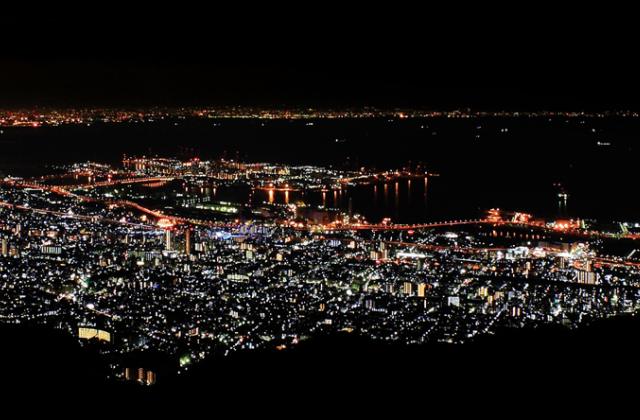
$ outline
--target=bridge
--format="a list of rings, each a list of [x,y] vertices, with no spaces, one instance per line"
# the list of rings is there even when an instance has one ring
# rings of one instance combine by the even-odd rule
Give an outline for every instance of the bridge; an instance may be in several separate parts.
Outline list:
[[[11,186],[21,188],[45,189],[54,192],[67,195],[74,195],[69,191],[76,189],[88,189],[120,185],[145,183],[168,182],[175,180],[177,178],[171,177],[137,177],[117,179],[112,179],[108,180],[82,184],[54,185],[47,184],[42,182],[42,181],[47,179],[43,177],[41,178],[26,180],[2,180],[0,183]]]
[[[490,224],[496,224],[496,222],[485,219],[459,219],[461,220],[442,221],[417,224],[387,224],[383,223],[377,224],[367,224],[363,223],[339,225],[327,225],[323,226],[323,230],[328,232],[339,231],[368,230],[377,231],[381,230],[396,231],[405,231],[446,227],[451,227],[465,225]]]
[[[462,219],[447,221],[442,221],[414,224],[393,224],[389,223],[369,224],[365,223],[347,224],[334,224],[324,225],[319,227],[323,232],[358,231],[408,231],[470,225],[483,225],[502,226],[540,229],[548,233],[553,233],[567,235],[584,238],[617,238],[637,240],[640,239],[640,234],[615,234],[597,231],[572,228],[565,228],[559,229],[534,221],[518,221],[489,218],[483,218],[479,219]]]
[[[480,254],[490,252],[495,252],[500,251],[505,252],[510,248],[506,247],[488,247],[480,248],[470,247],[450,246],[430,244],[426,244],[410,242],[398,241],[386,241],[385,244],[396,245],[406,247],[412,247],[416,249],[424,250],[429,251],[442,251],[449,250],[455,252],[465,253]]]
[[[165,182],[169,182],[177,179],[173,177],[135,177],[133,178],[113,179],[109,180],[94,182],[94,183],[63,185],[57,187],[65,190],[82,189],[89,189],[101,187],[106,187],[110,186],[123,185],[144,183]]]

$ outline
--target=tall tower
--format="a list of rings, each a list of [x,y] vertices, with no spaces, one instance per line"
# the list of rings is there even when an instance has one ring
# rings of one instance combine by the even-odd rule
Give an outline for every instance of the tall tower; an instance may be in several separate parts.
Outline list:
[[[191,230],[188,226],[185,231],[185,253],[188,257],[190,255],[191,251]]]
[[[8,242],[7,238],[3,237],[1,241],[1,251],[0,255],[3,257],[7,257],[9,252],[8,247]]]
[[[171,230],[167,229],[165,232],[165,250],[167,251],[171,251],[172,249],[172,235]]]

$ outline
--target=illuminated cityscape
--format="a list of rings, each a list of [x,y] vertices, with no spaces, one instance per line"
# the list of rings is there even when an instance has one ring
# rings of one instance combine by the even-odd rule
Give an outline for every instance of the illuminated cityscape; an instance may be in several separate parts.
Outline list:
[[[414,109],[381,109],[372,107],[347,109],[321,109],[307,108],[277,109],[242,107],[199,108],[195,107],[173,108],[157,107],[134,109],[94,108],[23,110],[0,110],[0,127],[33,127],[75,125],[152,123],[158,121],[172,121],[178,124],[181,120],[194,119],[209,119],[213,120],[238,119],[283,120],[363,119],[374,118],[420,119],[427,118],[443,118],[472,119],[493,117],[510,118],[607,118],[611,117],[632,118],[640,118],[640,113],[631,110],[594,112],[526,111],[477,111],[469,110],[437,111]]]
[[[430,221],[402,225],[387,218],[373,223],[356,213],[328,206],[325,195],[343,194],[349,188],[429,182],[428,171],[344,171],[312,166],[192,159],[125,157],[119,166],[87,162],[59,167],[57,173],[31,178],[5,177],[0,188],[2,321],[6,324],[38,323],[58,328],[97,348],[109,362],[111,379],[153,385],[157,379],[155,370],[130,363],[129,355],[152,349],[168,355],[178,373],[197,368],[198,362],[218,354],[265,348],[286,349],[314,336],[342,332],[411,345],[429,342],[463,343],[499,329],[556,324],[574,329],[598,319],[636,312],[640,306],[640,259],[635,254],[638,224],[622,223],[617,231],[603,229],[596,221],[541,219],[526,213],[489,209],[474,219]],[[248,190],[245,201],[217,201],[216,191],[224,189]],[[324,197],[319,205],[311,205],[312,193]],[[611,251],[622,245],[632,250],[624,255]]]
[[[359,417],[384,409],[397,418],[405,407],[427,416],[439,404],[456,414],[465,407],[476,414],[516,416],[534,406],[551,413],[554,400],[567,403],[573,416],[585,399],[603,402],[609,409],[631,400],[623,394],[640,371],[635,359],[640,348],[640,203],[635,197],[640,145],[640,97],[633,88],[599,88],[577,81],[583,70],[563,79],[555,69],[548,84],[530,56],[525,64],[531,76],[496,64],[495,70],[457,49],[460,64],[440,74],[433,50],[444,33],[405,55],[427,59],[426,66],[381,57],[384,45],[365,34],[357,44],[340,39],[351,60],[320,56],[299,30],[278,38],[268,31],[251,41],[251,45],[287,45],[289,58],[300,48],[292,43],[299,38],[311,55],[308,65],[300,54],[292,62],[238,48],[238,57],[224,57],[224,48],[242,32],[238,26],[188,58],[177,54],[200,37],[174,45],[151,30],[143,40],[109,38],[110,45],[136,47],[134,57],[101,55],[99,44],[82,46],[76,35],[56,45],[56,56],[40,60],[19,57],[0,60],[0,356],[4,384],[33,405],[88,415],[113,407],[124,416],[135,406],[147,417],[197,409],[208,415],[263,413],[333,416],[352,406]],[[365,44],[376,48],[370,58],[357,56]],[[96,51],[73,59],[61,52]],[[206,26],[216,26],[226,15],[217,13]],[[116,33],[122,22],[115,19],[106,33]],[[408,37],[397,34],[397,52]]]

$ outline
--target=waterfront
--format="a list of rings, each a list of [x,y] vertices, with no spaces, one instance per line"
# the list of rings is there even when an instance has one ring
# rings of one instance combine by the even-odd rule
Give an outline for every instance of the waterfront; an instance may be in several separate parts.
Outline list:
[[[395,183],[379,184],[377,194],[373,187],[340,192],[335,202],[332,191],[327,193],[326,202],[347,209],[349,196],[353,199],[353,211],[361,213],[373,221],[386,217],[407,222],[436,219],[444,216],[471,217],[488,208],[525,209],[547,217],[563,216],[634,220],[640,212],[640,204],[627,199],[624,206],[613,205],[629,194],[627,181],[634,178],[634,165],[640,151],[633,141],[640,133],[640,122],[634,118],[538,118],[411,119],[407,120],[377,119],[329,121],[283,120],[229,120],[164,122],[76,127],[5,128],[0,136],[0,173],[27,176],[50,171],[53,164],[89,160],[114,164],[121,162],[123,154],[189,157],[196,155],[204,159],[220,158],[331,166],[337,168],[358,168],[363,166],[384,169],[419,165],[440,176],[430,178],[426,200],[421,182],[399,182],[397,195]],[[314,202],[322,203],[322,197],[304,197]],[[273,199],[285,201],[285,197],[277,194]],[[566,192],[566,204],[559,196]],[[299,199],[292,194],[290,200]]]

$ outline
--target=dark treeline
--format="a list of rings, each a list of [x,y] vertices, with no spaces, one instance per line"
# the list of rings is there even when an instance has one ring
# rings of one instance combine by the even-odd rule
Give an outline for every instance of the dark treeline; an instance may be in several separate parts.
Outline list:
[[[342,407],[365,412],[384,410],[419,411],[434,407],[470,412],[483,408],[503,411],[510,407],[550,408],[558,403],[567,410],[584,409],[583,398],[589,398],[589,404],[605,407],[630,396],[635,390],[630,382],[640,374],[638,364],[640,321],[633,317],[599,321],[588,327],[571,331],[561,327],[502,330],[491,336],[485,336],[463,345],[431,344],[408,346],[375,342],[348,334],[313,338],[291,350],[243,352],[224,358],[215,357],[196,366],[184,376],[160,375],[156,387],[104,382],[105,362],[90,351],[81,349],[72,337],[42,328],[22,327],[3,327],[2,365],[4,389],[55,405],[56,400],[79,406],[94,406],[109,402],[109,408],[142,407],[151,410],[193,409],[197,410],[228,409],[245,413],[276,412],[303,412],[313,407],[318,410],[334,410]]]

